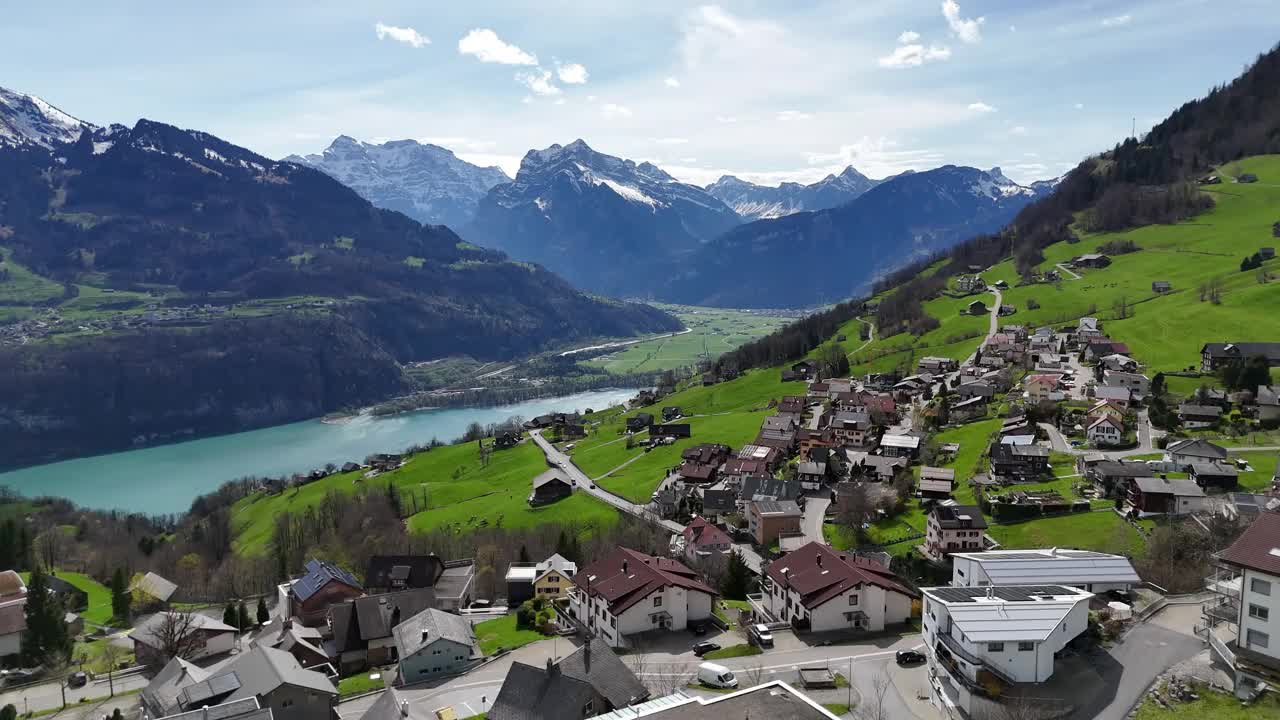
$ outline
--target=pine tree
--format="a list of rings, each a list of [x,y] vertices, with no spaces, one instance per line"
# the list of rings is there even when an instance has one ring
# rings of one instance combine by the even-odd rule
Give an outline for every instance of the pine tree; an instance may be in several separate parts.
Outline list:
[[[240,631],[243,632],[252,626],[252,622],[245,604],[242,600],[237,607],[237,626]]]
[[[128,619],[131,600],[123,568],[117,568],[113,575],[110,586],[112,597],[112,607],[113,617],[123,620]]]
[[[238,619],[238,614],[237,609],[234,603],[229,603],[225,606],[222,621],[226,625],[237,627]]]
[[[260,626],[270,621],[270,617],[264,597],[260,597],[258,601],[256,612],[257,621]]]
[[[519,563],[527,563],[531,562],[530,555],[525,545],[521,545],[519,552]]]
[[[730,552],[725,575],[721,587],[722,596],[726,599],[737,600],[745,599],[749,589],[750,579],[750,571],[739,553],[735,550]]]
[[[28,594],[25,609],[27,628],[23,631],[22,644],[23,653],[30,662],[52,668],[65,666],[70,660],[73,644],[64,620],[64,610],[60,601],[50,593],[47,577],[42,569],[37,566],[32,569],[30,580],[27,584]]]
[[[17,566],[17,530],[13,518],[8,518],[0,527],[0,567],[11,568]]]

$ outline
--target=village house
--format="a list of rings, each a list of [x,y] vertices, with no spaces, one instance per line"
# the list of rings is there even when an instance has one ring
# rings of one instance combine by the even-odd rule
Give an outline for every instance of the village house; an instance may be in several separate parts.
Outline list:
[[[928,516],[925,543],[921,547],[927,556],[936,559],[941,559],[956,551],[983,550],[992,544],[991,540],[985,536],[986,522],[980,507],[965,505],[939,505],[934,506]]]
[[[1036,697],[1040,692],[1034,685],[1048,681],[1053,675],[1057,658],[1076,637],[1088,631],[1090,602],[1093,593],[1060,585],[1028,586],[993,585],[984,587],[945,587],[923,588],[922,633],[929,667],[931,702],[945,717],[988,717],[1005,712],[997,702],[999,698]]]
[[[736,489],[727,487],[723,488],[707,488],[702,491],[702,514],[712,521],[717,522],[726,515],[736,512],[737,508],[738,493]]]
[[[1114,591],[1127,593],[1142,582],[1128,557],[1092,551],[1057,548],[1045,549],[994,550],[972,553],[954,553],[950,556],[953,569],[951,585],[957,587],[975,587],[1017,585],[1039,586],[1044,585],[1063,585],[1095,593],[1101,593]]]
[[[1104,417],[1108,417],[1117,422],[1123,423],[1126,413],[1125,409],[1116,404],[1106,400],[1098,400],[1086,413],[1086,417],[1091,421]]]
[[[1131,352],[1127,344],[1102,337],[1091,338],[1085,345],[1084,352],[1084,359],[1091,362],[1097,361],[1104,357],[1114,354],[1118,354],[1128,356]]]
[[[818,367],[816,362],[811,360],[802,360],[792,365],[791,369],[799,379],[806,380],[812,379],[816,376]]]
[[[1215,556],[1221,571],[1209,579],[1209,587],[1220,595],[1217,600],[1205,606],[1206,619],[1213,625],[1208,634],[1210,654],[1230,669],[1238,698],[1253,698],[1260,689],[1280,682],[1280,608],[1276,607],[1276,598],[1280,593],[1280,514],[1264,512],[1226,549]],[[1270,644],[1273,637],[1278,639],[1276,645]],[[1277,610],[1276,616],[1270,615],[1273,609]]]
[[[414,589],[379,595],[371,595],[347,601],[330,606],[328,624],[333,637],[324,645],[336,667],[344,674],[361,671],[367,667],[385,665],[397,661],[393,628],[401,622],[434,605],[434,592],[429,589]]]
[[[986,398],[979,396],[974,396],[951,405],[949,411],[951,421],[962,423],[985,417],[988,412],[988,403]]]
[[[958,362],[950,358],[942,357],[927,356],[920,359],[918,363],[918,371],[925,372],[937,375],[951,372],[957,370],[959,366]]]
[[[153,572],[147,572],[144,576],[132,584],[129,589],[135,606],[139,605],[145,608],[158,608],[167,607],[170,600],[177,590],[178,585]]]
[[[474,663],[484,659],[469,619],[432,608],[424,610],[395,626],[393,630],[395,647],[399,661],[399,678],[404,685],[462,673]]]
[[[806,461],[796,464],[796,478],[804,489],[813,490],[819,489],[825,485],[829,479],[827,462]]]
[[[1183,471],[1188,471],[1191,463],[1196,462],[1205,462],[1226,461],[1228,454],[1227,450],[1206,440],[1198,438],[1192,438],[1169,443],[1165,449],[1163,462],[1176,464]]]
[[[784,396],[779,403],[776,409],[777,414],[781,415],[786,414],[797,416],[795,419],[798,423],[798,416],[804,413],[806,409],[806,397],[800,396]]]
[[[837,445],[864,449],[875,446],[874,427],[869,414],[864,412],[838,411],[831,417],[827,427],[834,436]]]
[[[235,647],[237,629],[199,613],[179,613],[167,611],[151,615],[129,634],[138,663],[155,667],[163,665],[169,658],[165,651],[175,643],[174,637],[183,637],[181,644],[188,648],[184,658],[193,661],[209,658],[228,653]]]
[[[972,300],[967,306],[967,314],[977,316],[985,315],[989,312],[987,306],[982,300]]]
[[[289,584],[285,598],[283,617],[296,616],[304,626],[318,626],[325,623],[329,605],[364,595],[364,589],[351,573],[333,564],[313,558],[305,566],[306,574]]]
[[[577,565],[557,553],[538,563],[535,568],[534,591],[534,596],[554,600],[567,596],[573,578],[577,571]]]
[[[549,504],[568,497],[572,494],[574,483],[560,468],[551,468],[536,476],[532,481],[532,492],[527,500],[530,505],[536,507]]]
[[[682,409],[678,406],[666,406],[661,409],[661,414],[663,422],[669,422],[681,418],[683,413]]]
[[[859,557],[850,552],[837,551],[824,544],[811,542],[768,564],[759,601],[753,602],[753,608],[767,619],[790,623],[797,630],[819,632],[843,630],[881,632],[887,627],[910,621],[913,600],[919,597],[885,566]]]
[[[1111,264],[1111,260],[1106,254],[1086,254],[1074,258],[1072,262],[1073,266],[1077,268],[1084,268],[1099,269],[1107,267]]]
[[[1103,384],[1112,387],[1120,387],[1128,389],[1135,400],[1140,400],[1149,393],[1150,381],[1144,374],[1108,370],[1104,370]]]
[[[740,484],[744,478],[755,475],[768,475],[772,474],[772,469],[764,459],[734,457],[726,460],[718,475],[719,480],[734,484]]]
[[[1139,367],[1139,363],[1126,355],[1115,353],[1102,357],[1099,362],[1103,365],[1106,370],[1110,370],[1124,372],[1135,372]]]
[[[1238,470],[1233,466],[1225,463],[1213,462],[1192,462],[1190,466],[1189,474],[1191,480],[1207,491],[1212,489],[1224,491],[1235,488],[1238,484]]]
[[[437,555],[375,555],[370,558],[366,566],[365,576],[365,590],[371,594],[378,594],[408,589],[433,588],[437,580],[443,573],[444,563]]]
[[[1087,427],[1086,434],[1088,441],[1096,447],[1106,447],[1122,444],[1124,437],[1123,423],[1108,415],[1104,415],[1092,421]]]
[[[627,636],[659,629],[682,629],[711,621],[713,602],[718,595],[695,572],[677,561],[652,556],[626,548],[619,549],[581,569],[574,578],[574,586],[570,591],[570,613],[587,632],[594,632],[611,647],[628,646]]]
[[[1230,343],[1208,343],[1202,346],[1201,355],[1201,370],[1208,374],[1228,365],[1240,364],[1252,357],[1261,356],[1266,359],[1270,367],[1280,367],[1280,342],[1232,342]]]
[[[1096,317],[1083,317],[1078,320],[1075,333],[1078,338],[1085,339],[1101,336],[1102,332],[1102,325]]]
[[[641,431],[653,424],[654,420],[652,413],[642,412],[626,419],[626,430],[632,433],[636,433]]]
[[[506,673],[503,683],[487,714],[488,720],[581,720],[632,707],[650,697],[648,690],[607,643],[597,637],[588,641],[571,653],[558,661],[548,658],[544,667],[515,661]],[[361,720],[402,720],[399,706],[392,706],[392,714],[385,717]]]
[[[1139,517],[1154,515],[1183,515],[1203,511],[1208,508],[1207,499],[1202,488],[1190,479],[1170,479],[1150,477],[1136,477],[1129,481],[1128,504]]]
[[[654,439],[659,439],[669,437],[678,439],[691,437],[691,425],[686,423],[665,423],[650,425],[648,429],[650,437]]]
[[[996,392],[996,388],[991,383],[981,380],[970,381],[972,382],[963,383],[954,390],[959,397],[968,399],[977,397],[986,400],[993,398]]]
[[[767,549],[781,536],[800,532],[803,512],[794,500],[761,500],[750,502],[748,517],[748,529],[758,545]]]
[[[1102,385],[1091,387],[1091,393],[1095,402],[1104,401],[1108,402],[1118,407],[1123,410],[1127,411],[1133,400],[1132,393],[1128,388]]]
[[[1264,423],[1273,423],[1280,420],[1280,385],[1259,385],[1255,394],[1255,403],[1257,407],[1259,420]]]
[[[946,499],[950,497],[953,490],[955,478],[955,470],[950,468],[942,468],[925,466],[920,469],[918,492],[920,497],[931,499]]]
[[[957,293],[967,294],[984,291],[986,288],[986,283],[980,276],[974,275],[960,275],[955,281]]]
[[[1213,405],[1201,405],[1185,403],[1178,407],[1178,416],[1183,426],[1188,429],[1210,428],[1218,425],[1223,411],[1221,407]]]
[[[915,435],[901,434],[886,434],[881,437],[880,442],[881,453],[885,457],[913,460],[919,453],[921,438]]]
[[[751,476],[742,481],[740,493],[741,504],[745,507],[754,501],[773,500],[797,500],[801,495],[802,489],[798,481],[781,480],[768,476]]]
[[[1139,477],[1150,477],[1152,472],[1146,464],[1142,462],[1109,460],[1100,455],[1103,459],[1087,464],[1078,462],[1077,466],[1083,476],[1100,489],[1105,496],[1110,497],[1126,492],[1131,479]],[[1081,456],[1082,461],[1087,456]]]
[[[256,700],[265,713],[276,720],[312,720],[333,715],[339,693],[325,673],[303,668],[292,654],[269,647],[257,646],[208,668],[178,657],[172,658],[139,695],[147,717],[160,718],[186,712],[194,718],[214,718],[213,706],[226,706],[239,701]]]
[[[1051,374],[1038,374],[1029,376],[1023,382],[1028,401],[1035,403],[1061,399],[1059,388],[1062,376]]]
[[[879,482],[891,482],[897,473],[909,466],[909,459],[905,457],[898,457],[861,454],[863,456],[851,464],[851,471],[860,477]]]
[[[1018,445],[1002,442],[991,444],[989,451],[992,475],[1014,482],[1025,482],[1038,480],[1050,473],[1048,448],[1032,444]]]
[[[320,628],[309,628],[295,623],[291,617],[278,622],[280,627],[276,631],[267,630],[259,634],[252,642],[252,647],[263,646],[286,652],[293,656],[303,668],[313,668],[330,665],[331,661]]]
[[[686,560],[692,562],[710,557],[724,554],[732,548],[732,538],[724,531],[701,516],[695,516],[686,526],[683,532],[675,537],[680,538],[681,551]]]

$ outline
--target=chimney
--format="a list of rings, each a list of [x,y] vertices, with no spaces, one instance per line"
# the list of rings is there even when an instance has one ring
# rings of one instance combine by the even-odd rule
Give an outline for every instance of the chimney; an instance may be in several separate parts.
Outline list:
[[[994,599],[994,586],[989,585],[987,586],[986,597],[989,599]]]
[[[821,554],[816,555],[816,561],[817,567],[821,568],[823,563],[822,562],[823,559]]]
[[[401,700],[400,705],[400,713],[401,717],[409,717],[409,704],[407,700]]]
[[[558,668],[549,656],[546,661],[546,672],[549,677],[553,677],[559,672]]]
[[[628,561],[624,558],[622,565],[622,574],[627,576],[628,572]]]

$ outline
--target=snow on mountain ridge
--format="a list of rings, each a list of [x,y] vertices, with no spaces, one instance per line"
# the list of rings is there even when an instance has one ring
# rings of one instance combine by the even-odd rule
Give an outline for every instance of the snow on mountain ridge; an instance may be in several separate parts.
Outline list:
[[[21,93],[0,87],[0,144],[19,144],[30,143],[48,148],[58,143],[72,142],[78,139],[85,130],[96,130],[96,126],[73,117],[37,96]]]
[[[781,217],[799,212],[827,209],[851,201],[882,182],[868,178],[849,165],[839,175],[830,174],[821,180],[808,185],[792,182],[783,182],[776,186],[762,186],[727,174],[705,188],[708,193],[727,203],[745,218],[753,220]]]

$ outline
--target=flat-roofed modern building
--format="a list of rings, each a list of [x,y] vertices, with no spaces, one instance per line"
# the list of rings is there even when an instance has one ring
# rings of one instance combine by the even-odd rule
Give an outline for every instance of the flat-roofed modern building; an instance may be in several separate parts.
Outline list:
[[[1091,551],[1051,548],[1052,549],[1004,550],[952,554],[953,569],[952,586],[963,587],[981,587],[989,585],[1064,585],[1096,593],[1112,591],[1128,591],[1142,581],[1129,559],[1123,556]]]

